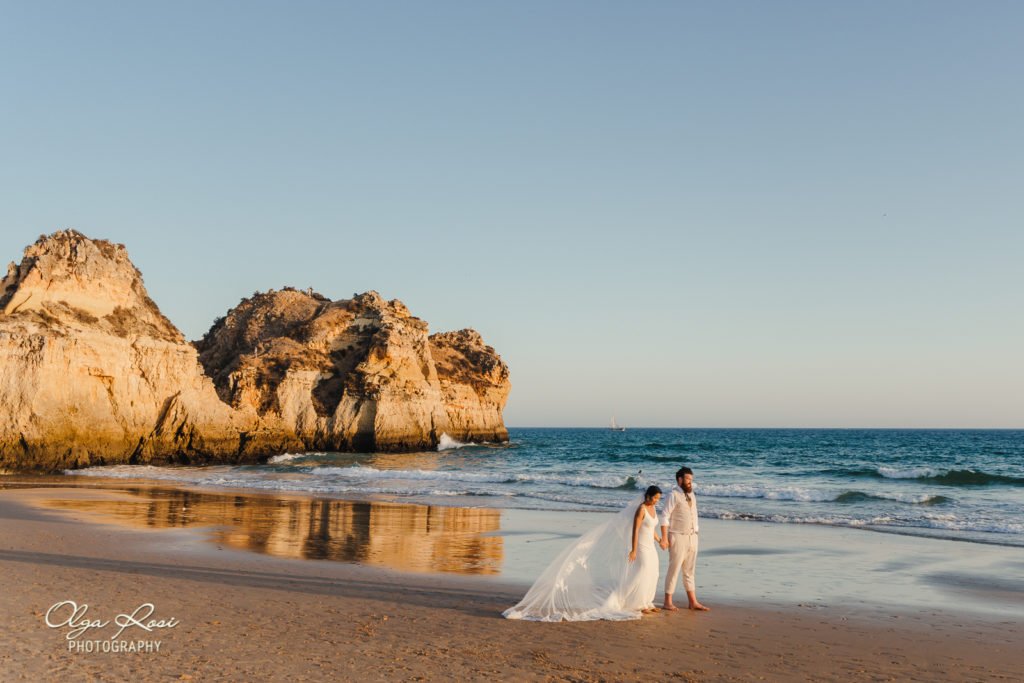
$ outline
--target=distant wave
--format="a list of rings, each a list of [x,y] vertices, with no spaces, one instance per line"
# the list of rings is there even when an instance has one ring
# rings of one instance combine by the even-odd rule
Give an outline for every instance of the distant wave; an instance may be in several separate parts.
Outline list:
[[[750,521],[786,524],[805,524],[859,528],[890,529],[894,531],[909,531],[915,529],[926,529],[963,532],[977,532],[997,534],[1013,534],[1018,535],[1024,533],[1024,524],[1011,522],[971,521],[958,519],[951,515],[934,518],[922,518],[904,519],[888,516],[877,516],[869,518],[855,518],[829,515],[813,516],[766,514],[726,511],[702,512],[701,517],[726,520]],[[1003,544],[1018,546],[1019,544],[999,541]]]
[[[884,500],[917,505],[937,505],[951,502],[950,498],[937,495],[922,495],[896,494],[878,492],[870,493],[859,491],[845,491],[838,494],[834,491],[812,489],[797,487],[780,487],[774,488],[755,485],[739,484],[718,485],[710,484],[699,487],[698,492],[712,497],[725,498],[752,498],[770,500],[805,502],[820,502],[855,503],[873,500]]]
[[[270,488],[286,485],[288,490],[333,491],[339,485],[347,483],[363,486],[363,482],[378,483],[388,486],[388,493],[412,492],[413,487],[404,488],[389,482],[414,481],[441,485],[498,484],[545,484],[579,488],[614,490],[637,490],[640,486],[639,475],[616,475],[570,476],[555,474],[494,473],[438,470],[399,470],[381,469],[360,465],[344,466],[312,466],[291,468],[289,472],[302,478],[267,478],[258,470],[240,470],[227,466],[203,467],[160,467],[144,465],[120,465],[95,467],[78,470],[64,470],[67,475],[176,481],[203,485]],[[460,489],[451,495],[475,493],[473,491]],[[506,495],[511,492],[498,490],[495,495]]]
[[[264,464],[268,466],[290,466],[295,463],[300,463],[307,460],[313,461],[317,461],[330,454],[326,452],[286,453],[270,457]]]
[[[907,468],[879,467],[872,472],[884,478],[893,479],[922,479],[931,478],[937,476],[940,472],[932,468],[925,467]]]
[[[80,469],[67,469],[62,472],[66,475],[78,476],[107,477],[125,479],[144,479],[186,481],[190,482],[210,475],[212,468],[173,467],[165,466],[141,465],[113,465],[111,466],[99,466]],[[227,470],[231,467],[219,467],[218,470]]]
[[[927,467],[912,467],[902,468],[881,466],[876,468],[852,470],[842,469],[826,470],[828,474],[847,476],[877,478],[892,480],[905,480],[949,486],[978,486],[995,485],[1024,486],[1024,477],[994,474],[972,469],[956,469],[946,470]]]
[[[737,498],[751,498],[807,502],[826,502],[834,500],[836,494],[832,492],[796,487],[780,487],[774,488],[757,485],[741,484],[704,484],[697,488],[697,493],[714,497]]]
[[[1017,477],[993,474],[969,469],[958,469],[943,471],[930,468],[915,468],[903,469],[887,467],[879,467],[877,471],[881,477],[889,479],[911,479],[924,482],[950,486],[980,486],[993,484],[1012,485],[1024,485],[1024,477]]]
[[[313,475],[342,477],[347,479],[370,480],[382,479],[399,480],[420,480],[477,483],[515,484],[522,483],[540,483],[557,484],[573,487],[585,487],[605,489],[637,489],[638,479],[635,475],[625,476],[615,475],[579,476],[509,473],[496,473],[438,470],[395,470],[381,469],[360,465],[345,467],[334,467],[328,466],[308,468],[308,472]]]
[[[420,495],[435,496],[506,496],[507,492],[495,489],[472,489],[455,486],[439,486],[440,482],[426,482],[425,486],[368,485],[363,481],[330,481],[311,478],[298,479],[288,478],[263,478],[228,468],[211,469],[206,468],[139,466],[103,466],[77,470],[64,470],[65,474],[70,475],[124,479],[146,479],[176,482],[200,486],[255,489],[267,491],[304,492],[320,494],[380,494],[414,496]]]
[[[858,491],[847,491],[834,498],[832,502],[848,503],[868,502],[874,500],[891,500],[910,504],[927,506],[944,504],[952,502],[952,499],[941,495],[930,495],[924,494],[917,496],[912,495],[869,493]]]
[[[267,464],[280,464],[293,461],[305,457],[307,454],[296,454],[287,453],[271,457],[267,462]]]

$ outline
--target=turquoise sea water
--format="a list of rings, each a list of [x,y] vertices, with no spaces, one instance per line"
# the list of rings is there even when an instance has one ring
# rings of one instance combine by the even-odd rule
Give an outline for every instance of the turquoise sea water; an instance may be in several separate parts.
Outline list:
[[[1024,430],[631,429],[621,433],[605,429],[510,429],[510,444],[458,444],[446,438],[438,452],[406,454],[282,454],[259,466],[161,467],[139,466],[98,467],[67,474],[162,480],[192,485],[303,493],[342,498],[374,498],[447,505],[510,508],[594,510],[618,508],[651,483],[668,488],[679,465],[691,466],[703,517],[791,524],[830,525],[1024,547]]]

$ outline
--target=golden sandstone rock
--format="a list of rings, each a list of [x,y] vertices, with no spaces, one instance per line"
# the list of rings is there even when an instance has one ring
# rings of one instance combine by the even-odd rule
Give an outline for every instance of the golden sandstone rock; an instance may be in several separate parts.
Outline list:
[[[339,301],[289,288],[254,295],[217,320],[201,341],[191,345],[150,299],[123,246],[88,238],[74,231],[61,231],[41,238],[26,250],[21,264],[10,266],[0,288],[0,469],[50,471],[101,464],[144,463],[254,462],[286,450],[418,450],[436,447],[443,433],[459,441],[506,441],[502,411],[510,389],[508,368],[472,329],[428,336],[427,323],[412,316],[404,305],[370,292]]]

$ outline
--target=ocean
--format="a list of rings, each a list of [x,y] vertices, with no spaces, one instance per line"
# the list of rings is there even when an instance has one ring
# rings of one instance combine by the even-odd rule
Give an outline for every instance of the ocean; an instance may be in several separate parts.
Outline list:
[[[187,467],[115,466],[66,471],[70,475],[156,480],[191,486],[300,493],[344,499],[370,499],[449,506],[557,510],[609,510],[619,508],[652,483],[666,489],[674,483],[674,472],[684,464],[694,470],[701,517],[795,525],[821,525],[1024,547],[1024,430],[705,429],[529,429],[510,429],[509,444],[461,444],[445,437],[437,452],[394,454],[313,453],[277,455],[264,465]]]

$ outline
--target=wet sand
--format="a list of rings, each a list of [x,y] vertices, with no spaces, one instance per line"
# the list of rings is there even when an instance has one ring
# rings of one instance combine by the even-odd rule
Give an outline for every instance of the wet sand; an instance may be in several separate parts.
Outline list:
[[[1024,551],[846,530],[728,522],[703,524],[698,581],[702,599],[715,608],[710,614],[658,614],[636,622],[559,624],[512,623],[499,617],[562,544],[600,518],[597,514],[444,508],[371,501],[336,501],[92,482],[89,488],[0,488],[0,565],[5,579],[0,604],[6,627],[0,636],[0,667],[4,680],[126,680],[362,679],[367,680],[635,680],[665,677],[694,680],[1014,680],[1024,679],[1021,571]],[[132,626],[120,637],[161,642],[160,652],[71,652],[64,628],[49,628],[43,619],[51,605],[69,600],[88,605],[88,618],[108,620],[148,602],[155,606],[154,618],[179,620],[177,626],[147,632]],[[107,625],[77,639],[108,640],[117,628]]]

